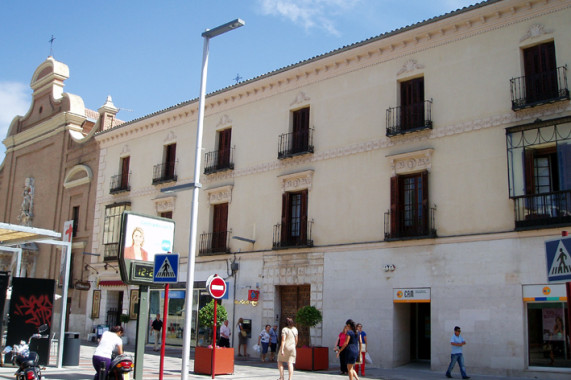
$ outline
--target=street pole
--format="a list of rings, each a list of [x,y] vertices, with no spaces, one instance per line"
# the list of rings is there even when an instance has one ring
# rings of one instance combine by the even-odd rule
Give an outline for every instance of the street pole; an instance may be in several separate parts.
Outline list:
[[[196,146],[194,166],[194,182],[192,198],[190,221],[190,228],[189,249],[187,271],[187,280],[185,306],[185,325],[184,329],[181,380],[187,380],[189,371],[190,349],[192,321],[192,314],[193,310],[192,306],[195,264],[197,233],[198,199],[200,185],[200,171],[202,152],[202,140],[204,117],[204,108],[209,50],[209,40],[214,37],[240,27],[245,24],[243,20],[237,19],[202,33],[204,40],[198,113],[198,121],[196,135]]]

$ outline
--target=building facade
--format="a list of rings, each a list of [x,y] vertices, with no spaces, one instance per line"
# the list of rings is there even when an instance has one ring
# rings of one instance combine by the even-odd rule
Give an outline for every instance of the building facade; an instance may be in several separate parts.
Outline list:
[[[113,126],[120,122],[115,117],[117,111],[110,98],[97,112],[86,108],[81,97],[63,91],[64,81],[69,78],[69,67],[49,56],[34,72],[30,85],[33,91],[31,105],[26,115],[15,117],[3,142],[6,147],[6,155],[0,167],[0,219],[4,222],[57,231],[63,232],[65,222],[73,219],[71,266],[66,319],[68,331],[82,331],[86,329],[85,312],[89,285],[86,253],[91,253],[91,237],[99,157],[99,150],[93,137],[96,132]],[[23,246],[23,259],[20,277],[55,279],[57,286],[55,293],[62,295],[61,248],[39,243],[28,243]],[[0,270],[10,271],[15,275],[15,261],[11,253],[0,251]],[[53,326],[59,326],[61,303],[55,297]]]
[[[451,332],[459,324],[468,343],[464,350],[470,372],[497,374],[541,373],[542,379],[568,374],[571,368],[565,285],[547,282],[544,241],[558,236],[571,225],[571,111],[566,69],[571,59],[571,0],[490,0],[354,44],[210,94],[206,99],[201,178],[193,319],[202,303],[204,282],[215,272],[225,278],[229,286],[228,298],[222,301],[234,326],[241,317],[247,321],[254,339],[265,324],[282,324],[302,306],[311,304],[323,312],[323,322],[315,328],[301,330],[302,344],[332,346],[348,317],[361,322],[368,334],[368,349],[378,366],[393,367],[415,361],[428,361],[433,371],[444,371],[449,362]],[[174,252],[181,253],[181,268],[187,268],[191,191],[165,192],[166,188],[192,183],[198,101],[192,100],[96,134],[100,149],[92,246],[94,267],[116,266],[120,231],[119,216],[124,210],[175,219]],[[103,311],[137,289],[122,283],[119,274],[110,269],[99,276],[97,307]],[[186,275],[183,271],[168,312],[167,342],[181,344]],[[149,306],[151,315],[160,310],[162,293],[156,289]],[[201,327],[194,323],[193,344],[206,343]],[[560,316],[565,330],[559,335],[553,331]],[[102,314],[85,324],[104,323]]]

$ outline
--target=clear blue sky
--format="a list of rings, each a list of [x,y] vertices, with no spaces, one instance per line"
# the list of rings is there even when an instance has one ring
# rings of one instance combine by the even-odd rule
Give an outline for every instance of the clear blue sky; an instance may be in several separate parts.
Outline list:
[[[129,121],[198,97],[203,43],[201,32],[238,18],[246,22],[245,26],[211,40],[207,93],[233,85],[238,74],[243,81],[375,36],[474,4],[476,0],[201,0],[127,1],[27,0],[15,1],[1,0],[0,7],[0,141],[5,138],[9,124],[16,115],[25,115],[31,103],[30,81],[34,71],[50,54],[50,37],[54,36],[53,57],[69,66],[70,78],[66,81],[64,91],[81,96],[87,108],[97,110],[105,101],[108,95],[112,96],[115,106],[121,109],[119,119]],[[0,163],[4,156],[5,147],[0,143]]]

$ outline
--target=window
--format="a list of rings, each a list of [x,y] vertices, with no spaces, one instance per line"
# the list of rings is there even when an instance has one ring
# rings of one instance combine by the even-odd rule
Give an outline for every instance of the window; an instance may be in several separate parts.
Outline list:
[[[162,212],[160,213],[160,217],[168,219],[172,219],[173,217],[173,212],[171,211],[165,211],[167,212]]]
[[[308,237],[308,219],[307,215],[308,205],[308,189],[296,192],[287,192],[282,195],[282,215],[280,236],[279,243],[282,247],[312,245]]]
[[[531,47],[523,50],[524,67],[527,103],[534,103],[539,101],[557,97],[557,79],[555,53],[555,47],[554,42],[550,42]]]
[[[157,184],[165,182],[175,181],[177,180],[176,171],[176,144],[169,144],[164,147],[163,162],[160,164],[154,166],[153,175],[153,184]]]
[[[280,135],[278,158],[281,159],[307,153],[313,153],[314,150],[312,138],[312,130],[310,127],[310,107],[306,107],[292,112],[291,117],[292,132],[290,133]]]
[[[130,158],[128,155],[127,157],[123,157],[121,160],[121,178],[120,185],[122,189],[127,189],[129,186],[129,174],[130,162]]]
[[[212,252],[222,252],[226,250],[227,242],[227,233],[228,207],[228,203],[222,203],[213,205],[213,221]]]
[[[432,100],[424,100],[424,79],[422,77],[400,82],[400,106],[387,109],[387,136],[391,136],[432,128],[431,111]]]
[[[117,260],[118,256],[119,241],[121,234],[121,220],[123,212],[131,209],[129,204],[116,204],[105,207],[105,213],[103,239],[104,251],[104,260]]]
[[[76,237],[77,235],[78,228],[79,224],[79,206],[74,206],[72,210],[72,216],[73,224],[72,233],[72,237]]]
[[[435,231],[431,228],[434,224],[433,219],[433,210],[428,207],[428,171],[423,172],[403,175],[398,175],[391,178],[391,208],[385,220],[385,239],[394,239],[412,237],[428,237],[435,236]]]
[[[231,127],[218,132],[218,150],[211,152],[205,153],[205,160],[204,171],[206,175],[220,171],[234,168],[233,157],[232,158],[233,149],[231,146]]]
[[[567,223],[571,221],[571,118],[567,117],[557,120],[546,121],[523,126],[508,128],[506,133],[508,152],[508,171],[510,191],[510,198],[514,199],[515,205],[516,227],[527,227]]]

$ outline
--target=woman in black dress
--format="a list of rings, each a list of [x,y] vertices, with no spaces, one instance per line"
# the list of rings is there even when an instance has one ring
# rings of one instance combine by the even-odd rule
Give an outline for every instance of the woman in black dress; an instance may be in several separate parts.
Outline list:
[[[356,326],[353,320],[350,319],[346,321],[347,331],[347,337],[343,345],[336,354],[338,358],[342,351],[346,350],[346,359],[349,378],[351,380],[359,380],[358,376],[354,369],[355,362],[359,359],[361,350],[361,344],[360,335],[356,331]]]

